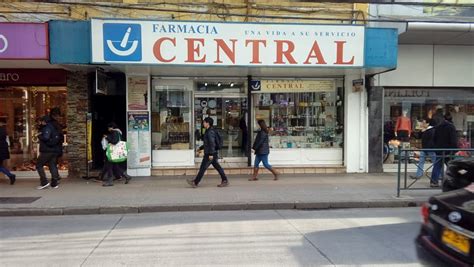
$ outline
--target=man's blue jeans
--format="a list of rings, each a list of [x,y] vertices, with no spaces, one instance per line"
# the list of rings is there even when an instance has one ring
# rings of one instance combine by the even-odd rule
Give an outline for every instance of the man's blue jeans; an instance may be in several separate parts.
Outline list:
[[[433,168],[433,170],[431,178],[431,182],[434,183],[438,183],[439,179],[440,178],[443,171],[443,158],[440,156],[435,162]]]
[[[432,151],[430,152],[420,151],[419,161],[417,170],[416,177],[420,177],[423,176],[424,172],[424,167],[425,161],[427,157],[431,158],[431,160],[433,164],[436,163],[436,153]],[[433,167],[434,169],[434,166]]]

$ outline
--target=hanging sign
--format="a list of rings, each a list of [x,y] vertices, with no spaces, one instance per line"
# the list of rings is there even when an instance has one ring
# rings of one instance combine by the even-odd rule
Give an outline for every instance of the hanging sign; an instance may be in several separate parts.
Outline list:
[[[289,66],[322,67],[362,67],[364,63],[364,40],[365,26],[351,25],[274,24],[226,23],[202,22],[111,20],[93,19],[91,23],[92,53],[92,63],[114,63],[190,65],[235,66]]]

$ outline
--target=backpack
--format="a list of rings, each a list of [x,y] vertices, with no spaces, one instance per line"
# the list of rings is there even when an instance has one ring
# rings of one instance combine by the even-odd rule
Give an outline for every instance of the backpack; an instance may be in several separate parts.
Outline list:
[[[48,126],[51,128],[51,135],[48,141],[46,142],[47,146],[52,147],[58,146],[59,145],[63,143],[64,139],[63,134],[53,125]]]
[[[215,130],[214,130],[216,134],[215,143],[216,141],[215,148],[216,150],[220,150],[223,146],[223,139],[219,131]]]

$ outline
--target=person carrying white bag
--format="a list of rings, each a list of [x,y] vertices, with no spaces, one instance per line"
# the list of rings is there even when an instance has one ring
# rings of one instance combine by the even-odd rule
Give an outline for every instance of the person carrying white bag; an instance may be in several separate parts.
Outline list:
[[[121,131],[115,123],[112,122],[107,125],[109,133],[107,135],[106,139],[108,143],[107,148],[106,157],[107,155],[107,163],[106,178],[104,181],[103,186],[113,186],[113,174],[120,174],[120,176],[125,177],[125,184],[128,184],[132,178],[132,177],[127,174],[125,170],[120,167],[120,163],[126,161],[128,152],[128,148],[126,142],[121,140]]]

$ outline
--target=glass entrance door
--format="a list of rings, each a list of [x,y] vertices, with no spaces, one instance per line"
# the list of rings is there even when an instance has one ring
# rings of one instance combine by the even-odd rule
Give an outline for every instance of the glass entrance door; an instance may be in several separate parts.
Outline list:
[[[203,119],[207,117],[213,118],[214,122],[214,126],[220,133],[223,139],[224,146],[220,151],[220,157],[234,158],[237,157],[246,157],[245,149],[246,149],[248,139],[247,134],[247,128],[248,124],[247,119],[247,101],[246,97],[238,96],[213,96],[202,95],[195,97],[195,106],[194,110],[195,118],[195,144],[197,148],[203,144],[202,137],[205,131],[202,125]]]

